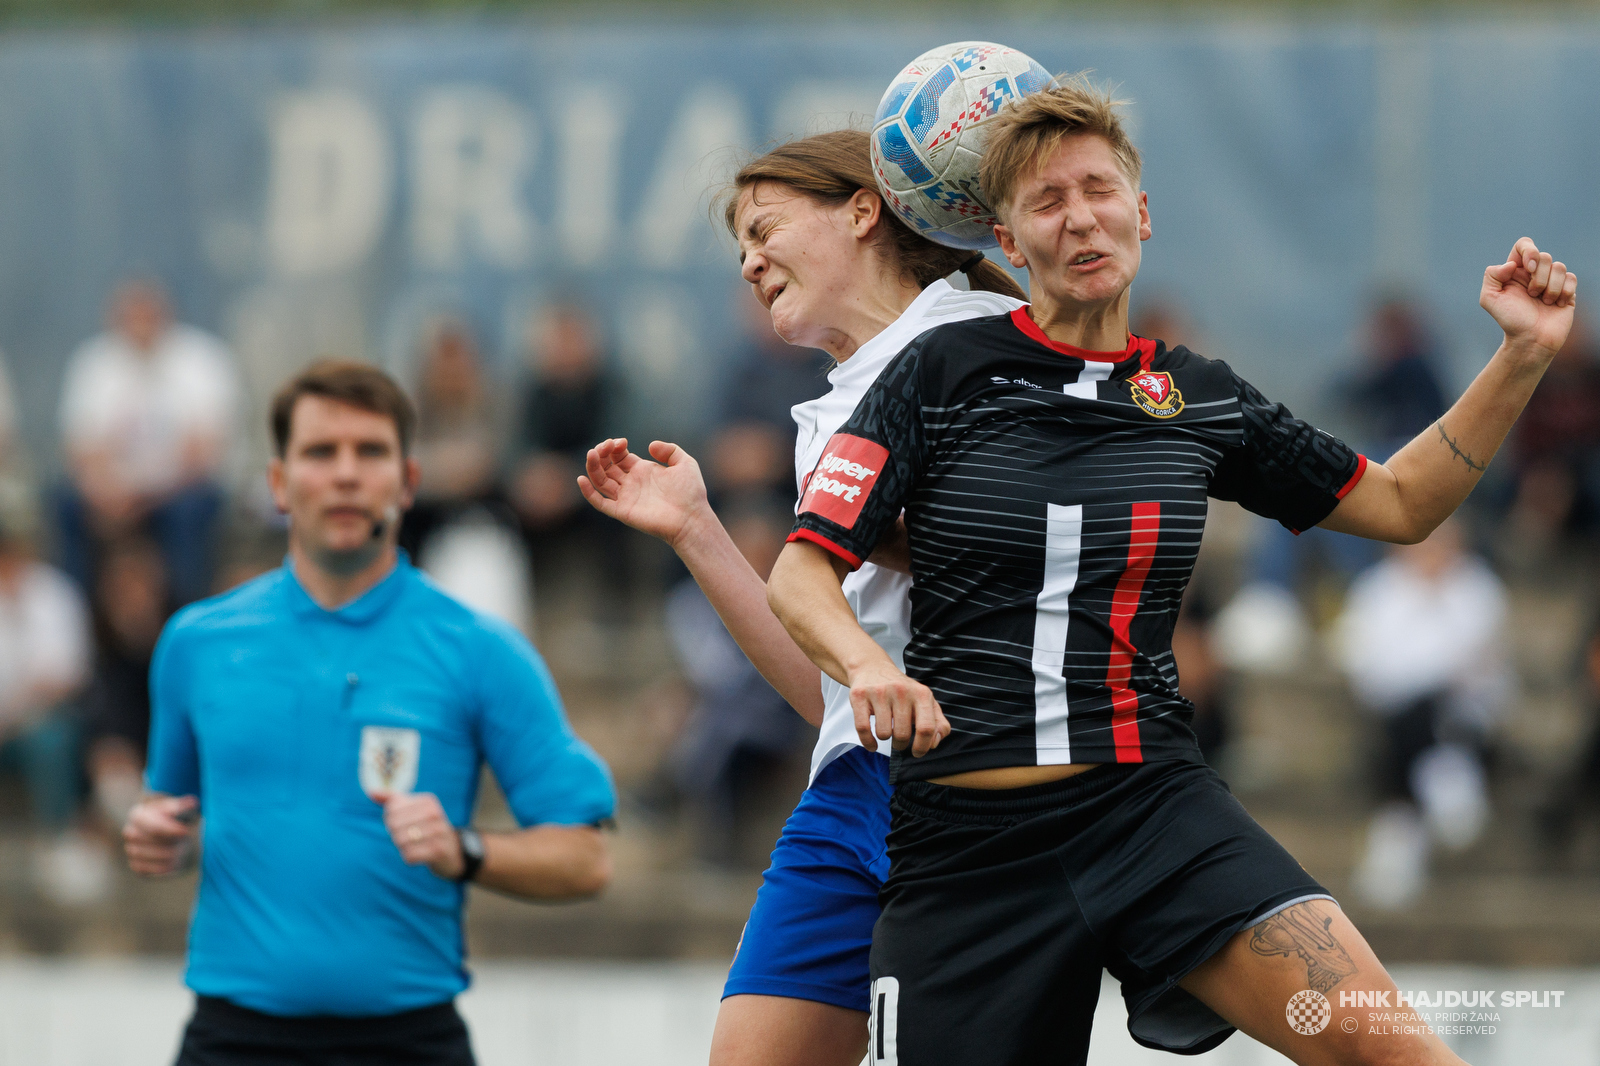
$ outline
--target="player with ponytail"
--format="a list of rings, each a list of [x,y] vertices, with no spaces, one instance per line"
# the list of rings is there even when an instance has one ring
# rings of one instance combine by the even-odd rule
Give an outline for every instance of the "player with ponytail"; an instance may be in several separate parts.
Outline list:
[[[857,1066],[867,1049],[868,955],[884,873],[889,794],[887,742],[881,754],[861,747],[847,690],[823,675],[797,647],[767,606],[765,580],[742,557],[709,505],[697,462],[676,444],[652,442],[648,459],[628,451],[626,440],[607,440],[589,452],[580,490],[597,510],[666,541],[678,553],[752,664],[820,732],[808,788],[779,840],[731,968],[712,1046],[711,1066]],[[826,350],[836,360],[825,396],[797,406],[796,487],[823,459],[825,446],[884,367],[915,337],[942,323],[1009,313],[1022,304],[1023,292],[1004,270],[980,255],[937,245],[915,234],[885,206],[875,185],[866,132],[843,130],[793,140],[745,163],[718,198],[723,222],[739,244],[741,269],[784,341]],[[910,634],[908,556],[891,535],[845,583],[845,593],[862,624],[897,662]],[[875,472],[867,465],[839,460],[828,489],[846,497]],[[971,291],[958,290],[943,279],[963,271]]]

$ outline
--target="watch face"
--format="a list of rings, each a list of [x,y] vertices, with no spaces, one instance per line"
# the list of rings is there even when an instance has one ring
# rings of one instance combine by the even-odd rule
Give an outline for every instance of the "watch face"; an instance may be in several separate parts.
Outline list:
[[[481,861],[485,853],[481,836],[473,829],[462,829],[459,834],[463,854],[473,860]]]

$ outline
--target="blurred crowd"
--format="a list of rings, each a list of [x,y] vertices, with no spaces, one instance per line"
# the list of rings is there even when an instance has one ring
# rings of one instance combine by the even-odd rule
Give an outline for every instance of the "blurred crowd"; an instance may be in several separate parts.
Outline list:
[[[45,478],[18,438],[16,405],[0,363],[0,765],[15,829],[26,831],[35,891],[63,906],[96,901],[114,885],[116,829],[141,792],[151,656],[165,619],[184,604],[230,587],[278,563],[282,529],[250,503],[257,473],[243,455],[255,421],[236,359],[220,339],[178,321],[159,282],[135,277],[115,289],[102,333],[86,339],[65,363],[58,416],[61,474]],[[1368,822],[1352,886],[1369,906],[1404,907],[1420,898],[1439,854],[1471,848],[1495,815],[1501,726],[1518,702],[1519,680],[1507,633],[1514,592],[1585,580],[1600,557],[1600,343],[1581,322],[1470,507],[1423,544],[1393,550],[1317,529],[1298,538],[1263,520],[1227,566],[1205,551],[1173,642],[1203,750],[1225,773],[1241,759],[1240,679],[1264,673],[1294,676],[1315,658],[1340,674],[1347,702],[1360,717],[1366,802],[1350,801]],[[448,315],[427,321],[417,337],[408,382],[419,407],[420,494],[401,531],[402,546],[448,590],[538,636],[570,621],[600,628],[663,624],[679,665],[683,708],[656,743],[652,770],[625,784],[635,811],[684,826],[694,860],[716,867],[749,868],[746,813],[782,767],[801,767],[814,735],[748,664],[695,584],[584,503],[574,484],[589,446],[612,434],[628,392],[593,314],[576,301],[542,307],[516,344],[522,359],[510,374],[486,362],[471,324]],[[790,408],[827,389],[825,356],[782,344],[752,301],[745,343],[729,369],[710,432],[693,444],[717,510],[752,566],[764,576],[784,544],[796,497]],[[1332,400],[1337,429],[1379,461],[1434,424],[1455,395],[1445,351],[1415,302],[1379,299],[1356,343],[1362,358]],[[1533,809],[1540,840],[1556,862],[1600,805],[1600,623],[1574,657],[1571,682],[1588,711],[1567,767],[1545,781]],[[1135,321],[1136,332],[1210,351],[1179,308],[1149,302]]]

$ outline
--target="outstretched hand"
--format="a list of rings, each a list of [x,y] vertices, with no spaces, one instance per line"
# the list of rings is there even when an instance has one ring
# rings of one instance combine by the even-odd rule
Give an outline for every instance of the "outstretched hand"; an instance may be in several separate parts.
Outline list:
[[[577,477],[578,488],[586,500],[602,513],[675,546],[695,520],[710,513],[705,484],[697,462],[681,446],[656,440],[648,448],[653,461],[629,452],[625,437],[601,442],[586,454],[586,476]]]
[[[1504,330],[1507,346],[1534,347],[1551,357],[1562,348],[1573,324],[1577,278],[1548,253],[1540,252],[1531,238],[1523,237],[1517,241],[1505,262],[1486,268],[1479,303]]]

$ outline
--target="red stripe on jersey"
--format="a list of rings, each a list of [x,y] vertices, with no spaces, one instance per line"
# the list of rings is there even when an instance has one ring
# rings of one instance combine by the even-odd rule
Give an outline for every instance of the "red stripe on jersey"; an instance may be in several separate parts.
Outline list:
[[[1343,487],[1336,494],[1336,498],[1342,500],[1361,480],[1367,470],[1368,460],[1366,456],[1358,454],[1358,465],[1356,471]]]
[[[800,528],[791,533],[787,539],[787,543],[802,540],[814,543],[849,563],[853,569],[858,569],[862,564],[862,559],[822,535],[805,528]]]
[[[1118,762],[1142,762],[1142,754],[1137,720],[1138,694],[1129,687],[1134,650],[1130,638],[1131,623],[1137,611],[1143,587],[1152,566],[1159,536],[1160,503],[1133,504],[1131,530],[1127,566],[1117,584],[1111,607],[1112,642],[1107,677],[1112,699],[1112,733]]]
[[[1087,361],[1104,362],[1119,362],[1137,354],[1141,357],[1141,369],[1149,370],[1157,342],[1130,334],[1127,346],[1122,351],[1108,351],[1088,350],[1054,341],[1047,336],[1030,317],[1028,305],[1012,311],[1011,318],[1016,327],[1028,337],[1056,352]]]

